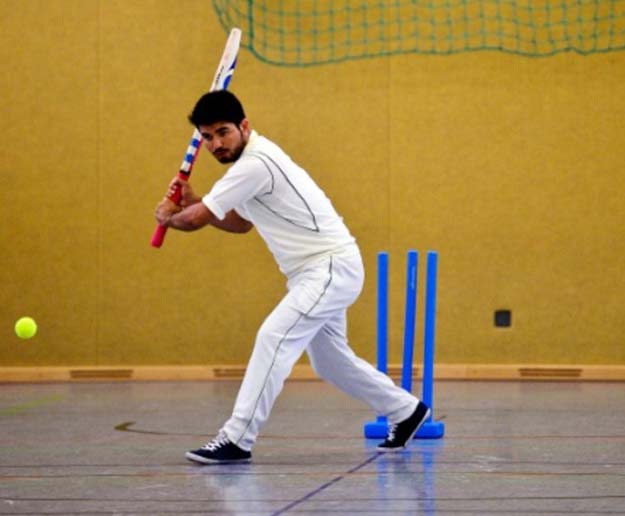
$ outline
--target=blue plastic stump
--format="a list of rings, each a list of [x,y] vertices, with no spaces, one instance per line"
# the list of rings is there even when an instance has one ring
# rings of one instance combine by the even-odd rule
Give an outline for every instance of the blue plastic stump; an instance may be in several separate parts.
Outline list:
[[[435,338],[438,253],[430,250],[427,254],[426,288],[425,297],[424,349],[424,366],[422,386],[422,399],[431,409],[431,414],[416,434],[414,438],[435,439],[443,437],[445,429],[444,422],[433,420],[434,411],[433,398],[433,371]],[[407,266],[406,303],[404,337],[404,348],[402,370],[402,387],[411,393],[412,381],[412,369],[416,313],[418,253],[412,250],[407,254]],[[381,251],[378,255],[378,274],[377,353],[378,369],[387,375],[388,369],[388,253]],[[388,435],[388,422],[386,417],[378,416],[376,421],[365,423],[364,428],[365,438],[382,439]]]
[[[378,370],[386,374],[388,373],[388,357],[387,353],[388,347],[388,252],[378,252],[377,271],[377,359],[377,366]],[[386,438],[388,431],[388,421],[386,416],[377,416],[376,421],[366,423],[364,427],[365,436],[373,438]]]
[[[418,255],[417,251],[411,250],[407,253],[406,285],[405,304],[404,333],[404,340],[401,385],[407,392],[412,392],[413,361],[416,320],[417,299]]]
[[[428,419],[419,430],[414,438],[439,438],[443,436],[445,427],[443,422],[433,420],[434,413],[433,378],[435,343],[436,311],[438,255],[435,251],[429,251],[427,255],[427,271],[425,305],[424,342],[424,347],[422,393],[422,399],[431,409],[431,413]]]

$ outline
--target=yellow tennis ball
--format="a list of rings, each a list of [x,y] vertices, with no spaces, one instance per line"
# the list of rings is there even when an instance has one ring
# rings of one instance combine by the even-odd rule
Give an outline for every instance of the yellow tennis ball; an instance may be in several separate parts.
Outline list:
[[[37,325],[34,319],[30,317],[22,317],[18,319],[15,325],[15,332],[17,336],[23,339],[30,339],[36,334],[37,330]]]

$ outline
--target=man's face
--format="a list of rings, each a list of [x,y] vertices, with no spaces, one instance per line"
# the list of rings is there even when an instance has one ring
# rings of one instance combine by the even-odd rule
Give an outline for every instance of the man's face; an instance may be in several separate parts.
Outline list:
[[[218,161],[225,164],[234,162],[239,158],[245,147],[248,141],[250,132],[248,120],[244,119],[239,125],[229,122],[217,122],[210,125],[203,125],[199,126],[199,130],[205,142],[206,147]]]

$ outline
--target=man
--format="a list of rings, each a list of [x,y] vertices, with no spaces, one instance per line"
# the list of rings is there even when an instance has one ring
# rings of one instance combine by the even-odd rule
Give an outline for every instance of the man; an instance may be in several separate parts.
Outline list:
[[[376,413],[386,415],[391,423],[388,438],[377,448],[381,451],[402,450],[429,414],[429,408],[368,363],[356,356],[348,345],[346,334],[346,309],[358,298],[365,276],[358,246],[329,200],[308,174],[276,145],[252,130],[238,99],[228,91],[216,91],[204,95],[198,102],[189,118],[202,134],[206,147],[219,162],[233,164],[204,197],[197,196],[189,184],[176,178],[170,184],[169,195],[177,188],[182,188],[181,207],[177,206],[166,197],[155,210],[158,223],[177,230],[190,231],[210,225],[226,231],[244,233],[255,227],[265,241],[287,279],[287,294],[262,324],[235,403],[232,415],[215,438],[199,449],[187,452],[188,460],[206,464],[250,461],[253,445],[295,363],[305,350],[315,372],[323,379],[370,406]]]

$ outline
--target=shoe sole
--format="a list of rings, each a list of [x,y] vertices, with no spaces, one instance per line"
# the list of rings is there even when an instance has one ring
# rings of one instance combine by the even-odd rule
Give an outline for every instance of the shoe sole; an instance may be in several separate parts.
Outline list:
[[[387,453],[397,452],[401,451],[405,449],[408,443],[410,443],[414,436],[427,420],[431,414],[431,410],[429,408],[425,415],[412,433],[406,441],[404,445],[392,448],[384,448],[376,447],[377,451]]]
[[[191,452],[186,452],[185,457],[190,461],[202,464],[222,464],[243,463],[247,463],[251,461],[251,457],[249,458],[238,459],[226,460],[216,460],[208,459],[199,455],[195,454]]]

